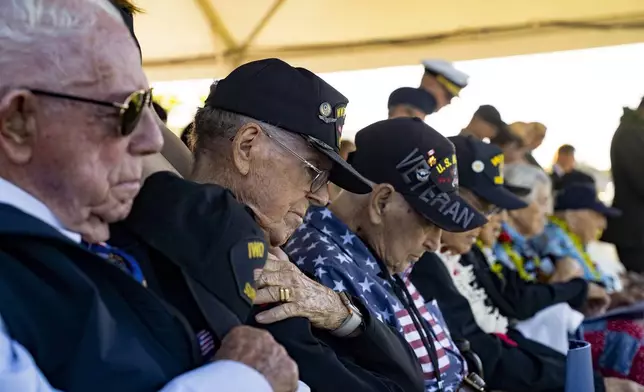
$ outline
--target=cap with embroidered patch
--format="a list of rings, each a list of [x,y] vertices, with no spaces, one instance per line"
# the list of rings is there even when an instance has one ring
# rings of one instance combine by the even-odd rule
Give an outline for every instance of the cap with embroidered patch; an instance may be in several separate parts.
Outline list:
[[[461,90],[468,85],[469,76],[465,73],[455,68],[451,62],[440,59],[429,59],[421,61],[425,68],[425,72],[434,75],[439,83],[448,90],[448,92],[454,96],[458,96]]]
[[[349,156],[349,161],[363,176],[376,183],[386,183],[392,185],[418,213],[437,226],[449,232],[465,232],[481,226],[487,222],[486,218],[464,200],[458,193],[458,179],[457,162],[453,144],[442,135],[418,118],[396,118],[377,122],[359,131],[355,137],[356,151]]]
[[[504,186],[503,168],[504,164],[504,156],[502,151],[498,146],[485,143],[471,136],[460,136],[449,137],[456,149],[461,186],[465,187],[481,198],[490,203],[507,210],[514,210],[527,207],[527,204],[517,197],[512,191]]]
[[[312,72],[303,68],[296,68],[278,59],[265,59],[244,64],[234,70],[225,78],[219,81],[206,100],[205,105],[211,107],[247,116],[302,136],[317,150],[331,159],[333,163],[330,180],[337,185],[354,193],[367,193],[371,191],[369,183],[338,155],[340,142],[348,101],[342,94]]]

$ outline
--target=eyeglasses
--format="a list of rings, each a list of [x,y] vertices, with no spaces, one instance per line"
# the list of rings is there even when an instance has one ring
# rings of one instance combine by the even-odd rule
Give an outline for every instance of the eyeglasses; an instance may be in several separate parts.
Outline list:
[[[314,194],[318,192],[321,188],[327,185],[329,181],[330,172],[325,170],[321,170],[287,146],[271,135],[267,131],[262,128],[262,130],[270,139],[274,141],[286,150],[296,157],[305,164],[308,169],[314,172],[313,179],[311,185],[310,192]],[[307,143],[311,143],[307,141]]]
[[[27,89],[33,94],[87,103],[119,109],[120,129],[121,136],[128,136],[133,132],[142,116],[144,108],[152,105],[152,89],[136,91],[129,95],[123,103],[98,100],[94,99],[37,89]]]

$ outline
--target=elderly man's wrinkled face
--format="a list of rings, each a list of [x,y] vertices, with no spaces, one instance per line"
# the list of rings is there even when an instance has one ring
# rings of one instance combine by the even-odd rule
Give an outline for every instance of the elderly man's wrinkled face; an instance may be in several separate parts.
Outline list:
[[[324,205],[328,204],[329,198],[327,183],[328,175],[332,165],[328,158],[316,150],[302,137],[285,131],[264,130],[257,124],[251,123],[244,126],[237,134],[233,142],[233,154],[236,167],[244,177],[244,184],[233,190],[238,199],[249,206],[254,212],[258,223],[268,235],[272,246],[282,246],[302,223],[307,210],[311,204]]]
[[[552,214],[552,197],[550,187],[543,183],[538,183],[532,192],[530,199],[524,201],[529,202],[528,207],[519,210],[511,211],[507,214],[510,216],[515,227],[523,236],[530,237],[540,234],[546,225],[548,216]]]
[[[367,234],[369,243],[386,265],[391,273],[399,273],[405,271],[413,263],[417,261],[427,251],[433,252],[437,250],[440,242],[442,230],[417,213],[406,201],[403,196],[398,193],[390,186],[386,184],[376,185],[370,195],[369,214],[370,228],[364,227],[358,228],[358,233],[364,230]]]
[[[0,100],[0,159],[3,165],[2,176],[29,192],[45,203],[68,230],[81,233],[86,240],[93,242],[107,240],[109,236],[108,223],[125,218],[139,189],[142,176],[142,160],[145,155],[161,151],[162,135],[147,107],[136,130],[128,136],[121,136],[119,124],[119,109],[87,103],[32,94],[27,90],[10,90]],[[21,84],[31,88],[40,88],[76,96],[111,102],[123,102],[131,92],[149,87],[140,64],[139,52],[122,21],[102,13],[98,18],[95,35],[81,36],[45,43],[48,51],[57,50],[61,59],[60,71],[50,72],[50,65],[32,60],[37,54],[30,55],[23,65],[29,69],[22,72],[38,76]],[[79,53],[83,53],[84,61],[78,61]]]
[[[576,210],[566,211],[566,220],[571,231],[579,237],[583,244],[587,244],[592,241],[597,240],[605,229],[607,224],[606,219],[604,216],[592,210],[584,209],[586,210]]]
[[[494,246],[502,230],[502,225],[503,221],[507,218],[507,213],[504,209],[503,211],[493,214],[488,217],[488,221],[483,227],[479,235],[479,239],[485,247],[490,247]]]

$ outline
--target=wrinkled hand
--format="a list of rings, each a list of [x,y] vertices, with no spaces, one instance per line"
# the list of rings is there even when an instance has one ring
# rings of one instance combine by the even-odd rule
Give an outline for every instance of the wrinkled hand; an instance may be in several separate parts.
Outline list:
[[[306,317],[314,327],[322,329],[331,330],[337,329],[349,315],[348,310],[336,292],[312,280],[305,275],[293,264],[285,258],[279,258],[272,252],[270,252],[263,270],[255,270],[255,277],[257,292],[254,303],[257,305],[280,302],[279,287],[290,288],[290,298],[288,302],[267,310],[256,315],[256,319],[259,323],[268,324],[294,317]]]
[[[605,289],[598,285],[593,282],[588,283],[588,288],[587,301],[584,308],[584,313],[588,316],[596,316],[601,314],[605,312],[610,304],[610,298]]]
[[[292,392],[297,389],[299,376],[297,364],[289,356],[283,346],[277,343],[269,332],[247,326],[239,326],[231,330],[225,337],[220,348],[215,355],[215,360],[233,360],[244,364],[256,370],[264,376],[275,392]]]
[[[644,392],[644,386],[632,381],[628,380],[613,378],[606,378],[604,381],[607,392]]]

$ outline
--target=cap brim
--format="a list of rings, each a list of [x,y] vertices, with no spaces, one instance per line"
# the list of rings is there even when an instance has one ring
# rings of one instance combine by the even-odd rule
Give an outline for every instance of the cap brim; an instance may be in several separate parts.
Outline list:
[[[622,215],[622,211],[618,209],[606,206],[606,205],[601,202],[597,202],[593,207],[592,210],[593,210],[605,216],[605,217],[612,218],[618,217]]]
[[[487,202],[506,210],[516,210],[524,208],[529,205],[526,203],[509,190],[502,186],[496,185],[495,186],[485,187],[473,190],[475,194],[476,194]]]
[[[416,196],[408,195],[403,195],[408,203],[419,213],[428,220],[443,230],[450,232],[464,232],[472,230],[482,226],[487,223],[487,219],[459,195],[456,193],[441,193],[427,203]]]
[[[355,194],[365,194],[372,191],[372,186],[370,185],[370,181],[363,176],[348,163],[336,152],[330,147],[320,142],[316,139],[311,137],[306,137],[317,150],[332,160],[333,164],[330,174],[330,181],[341,188]]]
[[[528,196],[531,193],[532,189],[524,187],[514,186],[506,184],[504,184],[504,186],[508,191],[517,196],[520,197]]]

